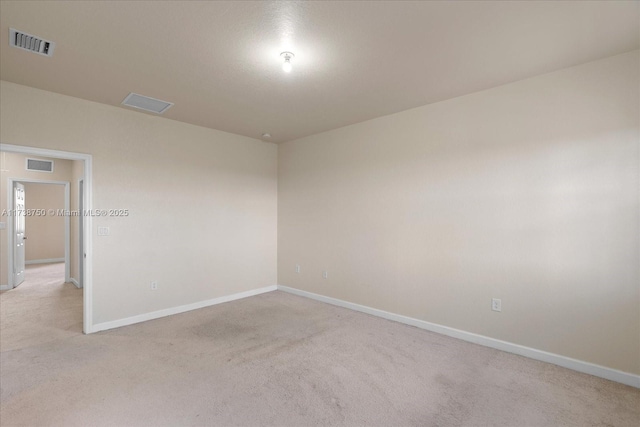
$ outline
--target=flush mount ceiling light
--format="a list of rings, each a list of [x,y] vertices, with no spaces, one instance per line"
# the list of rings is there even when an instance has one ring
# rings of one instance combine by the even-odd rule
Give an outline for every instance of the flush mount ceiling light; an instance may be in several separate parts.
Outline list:
[[[269,139],[271,138],[271,134],[269,133],[263,133],[262,136],[263,139]]]
[[[296,56],[291,52],[285,51],[280,54],[281,58],[284,58],[284,62],[282,67],[285,72],[289,73],[292,69],[291,59],[292,59]]]

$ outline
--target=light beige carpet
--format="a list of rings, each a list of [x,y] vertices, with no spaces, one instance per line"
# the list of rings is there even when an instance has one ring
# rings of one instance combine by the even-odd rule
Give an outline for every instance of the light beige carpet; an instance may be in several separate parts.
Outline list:
[[[325,426],[334,425],[357,426],[638,426],[640,421],[640,390],[544,363],[497,351],[403,325],[284,293],[271,293],[97,334],[65,336],[66,331],[54,339],[30,340],[1,351],[1,425],[128,426]],[[3,293],[2,308],[16,302]]]
[[[82,289],[78,289],[72,283],[64,283],[65,269],[65,263],[56,263],[52,264],[43,264],[27,265],[24,282],[13,290],[0,293],[0,347],[3,352],[62,339],[82,334],[82,320],[83,312]]]

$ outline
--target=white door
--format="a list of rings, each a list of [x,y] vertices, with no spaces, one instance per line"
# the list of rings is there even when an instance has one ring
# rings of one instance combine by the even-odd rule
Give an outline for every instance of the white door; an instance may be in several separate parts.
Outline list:
[[[16,287],[24,281],[25,271],[25,242],[26,238],[25,233],[25,221],[26,217],[25,202],[25,193],[24,186],[19,183],[14,183],[14,212],[15,226],[14,230],[15,234],[14,268],[13,287]]]

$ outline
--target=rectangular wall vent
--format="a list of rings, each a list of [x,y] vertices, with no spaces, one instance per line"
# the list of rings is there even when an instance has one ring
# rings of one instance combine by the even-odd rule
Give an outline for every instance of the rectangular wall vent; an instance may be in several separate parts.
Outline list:
[[[49,57],[53,55],[55,44],[54,42],[45,40],[41,38],[11,28],[9,29],[10,35],[9,42],[11,46]]]
[[[39,159],[27,158],[26,163],[27,161],[26,168],[28,171],[32,171],[45,172],[52,173],[54,169],[54,162],[50,160],[43,160]]]
[[[172,106],[175,104],[168,102],[156,99],[133,93],[130,93],[124,100],[121,104],[146,111],[151,112],[158,114],[162,114]]]

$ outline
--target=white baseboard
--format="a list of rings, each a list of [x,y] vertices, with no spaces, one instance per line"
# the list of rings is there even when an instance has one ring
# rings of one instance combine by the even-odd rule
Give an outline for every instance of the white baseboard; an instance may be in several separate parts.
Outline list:
[[[285,286],[278,285],[277,289],[286,292],[341,307],[350,309],[405,324],[477,344],[560,366],[634,387],[640,388],[640,375],[629,373],[583,361],[504,341],[449,327],[357,304]]]
[[[12,290],[11,289],[13,288],[9,285],[0,285],[0,291]]]
[[[65,258],[52,258],[48,259],[43,259],[31,260],[25,261],[25,265],[37,264],[56,263],[61,262],[65,262]]]
[[[70,278],[70,282],[76,286],[76,287],[80,289],[81,288],[83,287],[79,284],[79,282],[74,278]]]
[[[90,333],[97,332],[130,325],[142,322],[172,315],[223,303],[232,301],[257,295],[277,290],[277,286],[273,285],[253,290],[247,291],[190,304],[165,309],[117,320],[95,324],[90,328]]]

